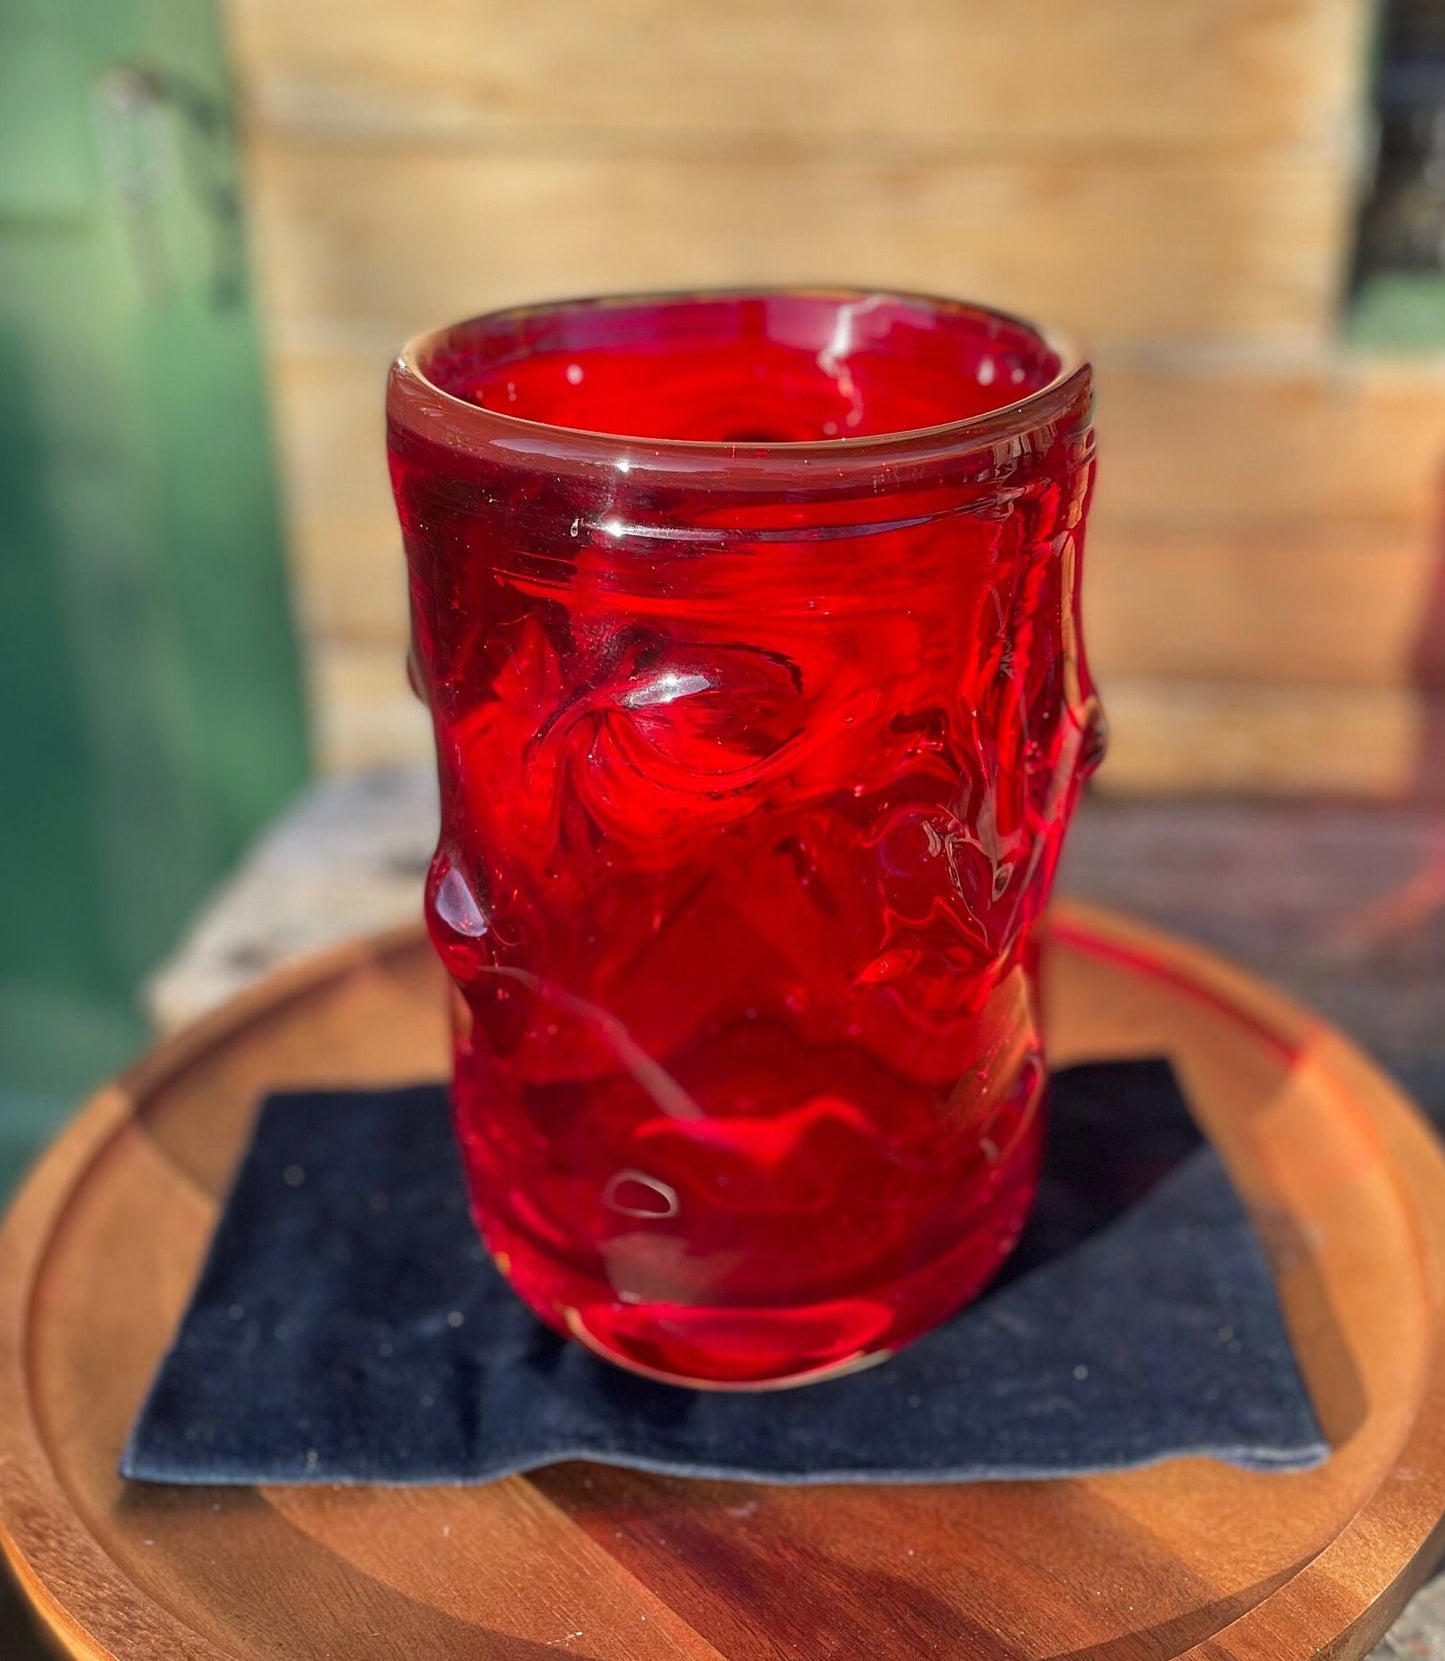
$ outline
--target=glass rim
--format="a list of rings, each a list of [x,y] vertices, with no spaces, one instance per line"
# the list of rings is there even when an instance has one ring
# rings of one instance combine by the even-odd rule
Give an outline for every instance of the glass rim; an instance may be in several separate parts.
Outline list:
[[[907,289],[783,284],[612,293],[501,307],[413,336],[391,363],[388,414],[430,438],[460,449],[495,446],[583,465],[638,466],[672,472],[712,465],[736,477],[820,464],[831,468],[835,476],[870,469],[880,461],[919,461],[965,452],[1019,438],[1051,422],[1090,386],[1091,364],[1068,336],[996,307]],[[991,409],[934,425],[870,435],[783,441],[702,440],[656,437],[560,425],[484,407],[452,394],[432,380],[422,366],[428,354],[447,339],[477,326],[564,312],[678,303],[785,298],[836,300],[854,304],[883,299],[1026,330],[1058,358],[1059,368],[1049,381]]]

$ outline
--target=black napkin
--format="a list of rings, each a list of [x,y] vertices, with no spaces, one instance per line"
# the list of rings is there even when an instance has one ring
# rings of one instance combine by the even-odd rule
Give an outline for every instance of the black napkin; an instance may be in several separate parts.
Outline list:
[[[718,1394],[655,1383],[606,1365],[538,1324],[489,1264],[468,1215],[443,1087],[278,1095],[267,1099],[194,1297],[124,1451],[121,1472],[134,1480],[187,1483],[471,1483],[575,1457],[663,1472],[790,1482],[929,1481],[1078,1474],[1200,1453],[1262,1470],[1307,1467],[1328,1453],[1292,1354],[1264,1254],[1216,1153],[1203,1143],[1167,1062],[1131,1061],[1074,1067],[1053,1078],[1050,1154],[1036,1215],[1010,1264],[988,1295],[892,1360],[852,1376],[774,1394]]]

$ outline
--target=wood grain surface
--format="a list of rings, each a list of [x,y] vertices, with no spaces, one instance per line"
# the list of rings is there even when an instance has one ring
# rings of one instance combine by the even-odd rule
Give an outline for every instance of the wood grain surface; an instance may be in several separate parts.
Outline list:
[[[1153,154],[1127,159],[1069,151],[1049,160],[898,160],[871,150],[828,160],[773,152],[740,156],[481,153],[449,144],[350,146],[265,133],[251,142],[250,184],[260,235],[269,334],[283,352],[344,342],[388,354],[420,329],[519,301],[577,293],[816,281],[954,292],[1074,331],[1094,347],[1190,336],[1320,342],[1332,326],[1336,301],[1335,251],[1348,235],[1348,205],[1335,164],[1288,153],[1218,158]]]
[[[1088,538],[1084,633],[1109,711],[1116,743],[1100,787],[1123,794],[1162,790],[1343,793],[1398,799],[1429,790],[1445,682],[1445,474],[1445,372],[1389,362],[1342,364],[1326,357],[1269,366],[1181,350],[1151,364],[1099,363],[1100,484]],[[342,346],[282,354],[276,386],[292,505],[293,570],[309,653],[319,752],[328,769],[344,770],[430,755],[431,731],[401,672],[407,628],[404,564],[381,452],[379,402],[385,350]]]
[[[1098,365],[1101,472],[1087,589],[1099,676],[1128,685],[1113,714],[1120,747],[1106,789],[1415,796],[1431,791],[1445,673],[1445,365],[1360,355],[1340,344],[1343,300],[1370,151],[1368,0],[1019,1],[1004,8],[930,0],[743,0],[721,7],[648,0],[412,0],[225,0],[249,155],[247,178],[319,760],[332,771],[421,757],[430,739],[396,669],[406,622],[401,556],[380,448],[380,387],[388,358],[415,330],[499,304],[607,289],[825,280],[920,287],[993,301],[1076,333]]]
[[[954,1486],[797,1489],[653,1478],[574,1463],[479,1489],[184,1490],[123,1485],[114,1467],[124,1433],[187,1294],[261,1091],[278,1085],[418,1078],[445,1066],[440,977],[416,932],[361,943],[273,980],[170,1042],[93,1102],[31,1178],[0,1237],[0,1537],[17,1576],[66,1654],[119,1661],[498,1657],[530,1661],[558,1652],[605,1658],[960,1654],[986,1661],[1034,1657],[1351,1657],[1364,1653],[1432,1562],[1445,1494],[1445,1384],[1441,1348],[1445,1269],[1445,1167],[1428,1132],[1393,1087],[1323,1023],[1206,955],[1100,913],[1065,911],[1055,922],[1047,995],[1055,1059],[1169,1052],[1265,1235],[1294,1341],[1335,1453],[1322,1468],[1290,1475],[1251,1473],[1196,1459],[1075,1481]]]
[[[1256,796],[1326,795],[1392,801],[1420,794],[1437,801],[1445,789],[1445,770],[1436,749],[1445,726],[1445,700],[1440,693],[1402,685],[1272,682],[1250,677],[1185,679],[1113,674],[1102,682],[1110,728],[1110,749],[1096,787],[1102,795],[1247,791]],[[388,765],[401,755],[418,761],[433,754],[428,714],[405,684],[403,647],[395,643],[328,641],[314,644],[311,671],[317,697],[316,738],[328,767],[343,772]],[[1262,663],[1269,646],[1258,627],[1239,631],[1259,644]],[[1199,614],[1181,611],[1173,627],[1186,630]]]
[[[1400,360],[1339,362],[1326,355],[1265,366],[1247,358],[1178,351],[1141,363],[1097,355],[1100,476],[1088,536],[1091,646],[1101,674],[1169,676],[1171,653],[1183,654],[1185,677],[1200,671],[1226,679],[1244,666],[1229,632],[1271,628],[1270,651],[1252,656],[1251,676],[1297,682],[1410,684],[1411,662],[1429,612],[1428,584],[1437,576],[1445,511],[1445,362],[1430,368]],[[291,486],[297,579],[308,626],[330,639],[401,646],[407,627],[404,568],[381,444],[380,390],[397,337],[371,348],[344,345],[287,353],[275,365],[275,390],[287,440],[281,461]],[[1354,629],[1364,638],[1335,661],[1323,654]]]
[[[226,0],[232,42],[254,122],[357,140],[429,134],[481,141],[570,138],[574,145],[687,143],[735,148],[750,141],[821,148],[869,139],[1011,152],[1044,146],[1339,145],[1355,109],[1370,11],[1361,0],[1178,0],[1143,11],[1133,0],[1019,0],[1005,8],[932,0],[895,0],[885,13],[871,0],[734,0],[729,6],[679,5],[672,0],[552,0],[425,0],[402,9],[386,0]]]

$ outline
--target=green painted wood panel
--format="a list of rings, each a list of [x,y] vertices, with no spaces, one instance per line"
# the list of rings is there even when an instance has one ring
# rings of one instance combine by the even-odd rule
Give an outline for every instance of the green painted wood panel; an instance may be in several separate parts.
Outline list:
[[[33,1137],[40,1100],[62,1101],[142,1039],[135,988],[256,829],[304,780],[307,748],[271,466],[255,315],[248,282],[223,45],[213,0],[0,0],[0,793],[0,1094],[0,1166],[9,1122],[22,1141]]]

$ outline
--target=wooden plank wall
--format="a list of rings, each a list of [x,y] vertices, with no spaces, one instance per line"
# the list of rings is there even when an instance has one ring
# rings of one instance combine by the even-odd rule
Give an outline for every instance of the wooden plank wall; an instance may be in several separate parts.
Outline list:
[[[229,0],[297,579],[324,764],[337,769],[426,751],[427,727],[402,685],[403,586],[381,455],[380,388],[388,357],[417,328],[516,300],[619,288],[757,281],[854,281],[957,292],[1045,318],[1086,341],[1100,369],[1101,482],[1089,577],[1087,629],[1116,734],[1104,781],[1117,789],[1318,790],[1401,796],[1422,787],[1437,725],[1430,689],[1445,682],[1441,467],[1445,459],[1445,365],[1346,357],[1334,340],[1362,159],[1368,0],[1010,0],[729,0],[409,0]]]

